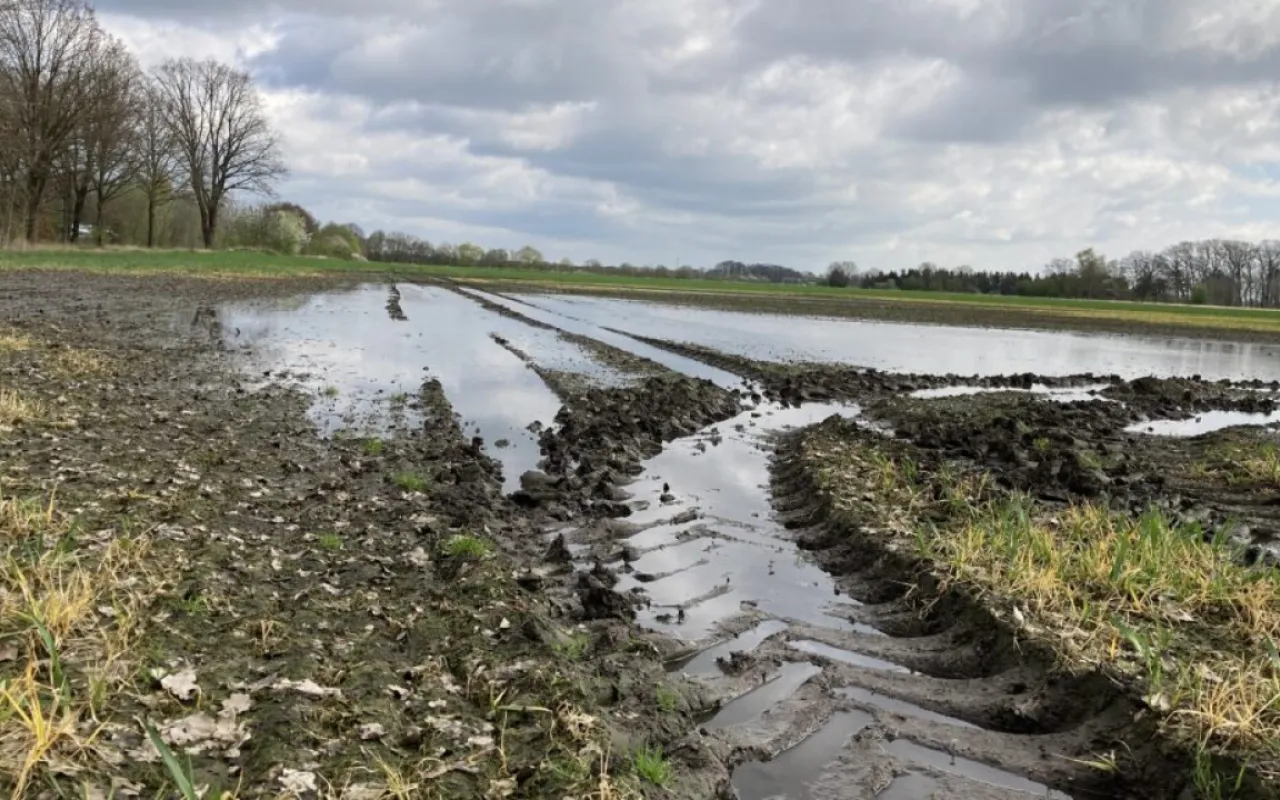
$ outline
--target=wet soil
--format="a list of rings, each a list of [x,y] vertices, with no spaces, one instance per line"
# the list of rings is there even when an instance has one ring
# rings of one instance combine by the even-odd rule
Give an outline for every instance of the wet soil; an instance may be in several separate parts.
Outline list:
[[[1189,798],[1214,796],[1197,791],[1188,751],[1166,744],[1143,698],[1114,676],[1088,671],[1067,671],[1043,641],[1023,635],[1007,608],[994,609],[985,599],[953,588],[913,555],[908,540],[914,533],[893,528],[894,510],[875,506],[870,486],[864,500],[848,504],[860,491],[854,486],[836,504],[814,481],[819,464],[808,449],[823,442],[853,443],[915,465],[922,489],[941,488],[953,464],[975,464],[966,452],[931,445],[930,439],[892,439],[852,420],[833,419],[785,438],[775,464],[775,501],[801,547],[838,578],[841,590],[864,604],[856,615],[895,637],[893,646],[830,642],[856,652],[890,654],[892,663],[912,665],[937,679],[904,680],[881,669],[878,682],[843,674],[840,681],[917,705],[907,716],[924,722],[906,737],[919,746],[940,713],[954,718],[932,737],[965,747],[974,762],[1005,769],[1075,797]],[[1145,458],[1160,459],[1172,478],[1150,483],[1142,500],[1117,491],[1112,498],[1122,505],[1159,504],[1173,516],[1203,521],[1209,537],[1227,525],[1234,535],[1249,535],[1237,527],[1241,512],[1269,516],[1275,481],[1262,481],[1222,496],[1231,480],[1192,464],[1198,453],[1219,451],[1227,443],[1274,446],[1276,431],[1232,428],[1190,440],[1154,442],[1144,448],[1136,435],[1131,443]],[[853,792],[873,778],[860,772],[865,766],[842,759],[830,762],[818,785],[837,785]],[[1060,480],[1018,481],[1020,489],[1048,490],[1050,504],[1070,491]],[[1235,797],[1275,797],[1277,788],[1249,775]],[[1048,400],[1019,401],[1052,409],[1040,413],[1061,425],[1073,419],[1072,408]],[[1100,771],[1089,765],[1101,754],[1123,752],[1115,767]],[[986,734],[957,730],[956,719],[979,726]],[[982,464],[1004,479],[999,460]],[[1099,496],[1092,486],[1070,499]],[[1224,773],[1236,774],[1237,766],[1222,765]],[[944,748],[954,767],[958,755]],[[1232,502],[1234,515],[1220,514]],[[1070,429],[1088,439],[1088,430]],[[1006,402],[999,413],[1012,413]]]
[[[1056,389],[1096,386],[1121,382],[1119,376],[1088,373],[1066,376],[1040,376],[1030,373],[989,376],[947,374],[909,374],[838,364],[765,361],[730,354],[690,343],[636,336],[640,341],[747,377],[758,384],[762,393],[771,400],[793,405],[814,402],[842,401],[861,402],[879,396],[898,396],[915,392],[960,386],[984,389],[1004,388],[1028,390],[1037,387]]]
[[[408,402],[420,422],[376,440],[318,436],[306,413],[314,398],[290,384],[244,380],[216,310],[224,304],[343,287],[329,282],[129,278],[27,272],[6,274],[0,309],[5,334],[28,336],[31,348],[3,353],[2,384],[58,410],[58,424],[23,420],[2,433],[5,496],[56,498],[85,530],[147,530],[167,583],[147,615],[131,684],[114,698],[94,747],[103,755],[82,772],[41,775],[39,796],[154,796],[174,790],[171,777],[136,720],[149,720],[190,760],[196,783],[232,789],[241,797],[380,797],[397,784],[428,797],[556,797],[636,792],[659,796],[713,796],[726,781],[725,758],[688,736],[700,702],[655,703],[655,690],[682,698],[688,690],[661,669],[670,644],[592,609],[610,595],[580,591],[593,579],[544,558],[547,515],[503,494],[499,465],[463,433],[439,382],[428,375]],[[621,467],[733,400],[716,391],[713,404],[701,401],[703,389],[670,381],[641,388],[629,406],[624,395],[602,395],[577,412],[584,445],[560,434],[550,469],[599,486],[609,465],[582,469],[589,454],[609,454]],[[632,753],[647,745],[662,747],[678,781],[663,790],[636,775]],[[65,347],[90,350],[106,365],[92,376],[49,370],[50,355]],[[657,423],[634,416],[674,393],[687,399],[681,415]],[[199,692],[174,695],[151,676],[168,673],[192,677]],[[393,321],[405,314],[394,292],[387,308]],[[73,692],[87,691],[71,665]],[[614,421],[587,420],[588,406]],[[562,507],[578,495],[556,492]]]
[[[404,403],[413,412],[379,438],[316,435],[313,392],[273,375],[250,381],[220,311],[231,302],[290,299],[343,285],[320,281],[215,281],[10,273],[0,294],[0,333],[28,334],[34,347],[4,354],[0,380],[58,410],[56,421],[24,421],[1,433],[5,495],[56,496],[87,530],[147,529],[170,581],[149,613],[135,680],[113,708],[99,741],[113,768],[49,777],[47,797],[83,796],[82,787],[155,797],[173,785],[135,719],[151,720],[190,753],[198,782],[235,788],[242,797],[383,797],[399,784],[424,797],[776,797],[1190,797],[1187,754],[1166,748],[1140,702],[1103,675],[1068,673],[980,601],[951,589],[874,534],[885,508],[861,519],[832,514],[802,453],[812,435],[863,439],[906,452],[925,469],[948,462],[988,469],[1004,491],[1028,492],[1049,504],[1099,498],[1126,510],[1155,506],[1251,542],[1254,561],[1268,561],[1276,535],[1276,475],[1267,469],[1280,443],[1274,428],[1227,428],[1191,438],[1152,436],[1141,425],[1226,411],[1264,415],[1274,411],[1273,386],[1084,375],[1050,378],[901,375],[842,366],[768,363],[659,340],[601,342],[482,297],[476,307],[573,342],[623,377],[615,386],[555,368],[499,334],[485,346],[531,368],[563,405],[551,424],[532,427],[540,449],[538,469],[507,476],[499,452],[466,432],[444,384],[428,370]],[[99,352],[107,366],[90,376],[47,368],[65,347]],[[635,752],[659,746],[674,776],[661,787],[638,774]],[[385,324],[402,325],[415,317],[409,287],[386,292]],[[193,675],[200,691],[184,700],[156,682],[153,670]],[[686,359],[714,366],[717,380],[679,372]],[[1124,754],[1114,771],[1092,766],[1106,752]]]
[[[986,469],[1006,488],[1028,493],[1041,501],[1064,504],[1086,500],[1103,500],[1118,510],[1139,514],[1155,508],[1174,521],[1203,524],[1208,537],[1223,532],[1250,544],[1250,559],[1273,558],[1280,541],[1280,516],[1276,510],[1278,486],[1270,476],[1250,475],[1240,461],[1275,450],[1280,434],[1274,426],[1251,425],[1226,427],[1192,436],[1158,436],[1147,433],[1156,420],[1177,420],[1195,430],[1196,421],[1219,410],[1264,416],[1274,411],[1276,398],[1254,391],[1191,381],[1153,381],[1144,379],[1112,386],[1090,401],[1055,402],[1051,399],[1000,392],[939,399],[880,399],[867,404],[867,418],[926,453]]]
[[[681,347],[682,352],[748,375],[768,387],[775,375],[800,376],[813,391],[785,395],[794,403],[831,396],[863,401],[820,424],[782,437],[774,469],[773,502],[799,545],[835,578],[841,613],[861,628],[850,631],[821,618],[810,623],[769,614],[723,629],[727,641],[689,662],[737,700],[710,722],[743,758],[766,759],[736,768],[734,782],[741,797],[932,796],[1036,796],[1188,798],[1198,796],[1187,751],[1165,744],[1145,702],[1108,675],[1065,671],[1050,650],[1022,638],[1003,613],[997,616],[978,599],[949,588],[878,531],[895,509],[869,508],[866,517],[852,517],[843,505],[837,520],[813,481],[815,467],[802,456],[804,443],[814,436],[896,449],[924,475],[940,475],[955,467],[986,472],[998,481],[993,491],[1027,493],[1050,508],[1087,500],[1138,514],[1156,507],[1175,523],[1195,522],[1209,539],[1225,533],[1249,545],[1246,560],[1272,563],[1276,544],[1277,471],[1272,467],[1280,440],[1276,427],[1267,425],[1275,403],[1270,384],[1147,379],[1102,381],[1092,374],[1057,380],[1030,376],[968,382],[955,376],[921,378],[819,366],[752,363],[711,352]],[[1181,421],[1196,436],[1159,436],[1146,432],[1161,419]],[[1247,777],[1240,797],[1271,797],[1274,788]],[[1096,768],[1098,754],[1125,752],[1114,771]],[[888,728],[882,715],[886,702],[908,704]],[[1212,427],[1243,415],[1255,424],[1239,427]],[[870,692],[879,703],[849,704]],[[626,533],[630,540],[656,541],[646,534]],[[757,680],[767,680],[767,689],[748,690]],[[765,394],[784,396],[775,383]],[[686,547],[677,536],[667,547]]]

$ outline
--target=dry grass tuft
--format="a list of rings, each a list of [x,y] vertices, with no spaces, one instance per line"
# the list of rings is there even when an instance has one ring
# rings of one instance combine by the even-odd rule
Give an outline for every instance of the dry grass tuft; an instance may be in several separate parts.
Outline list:
[[[34,355],[50,369],[59,374],[71,377],[100,375],[106,371],[110,361],[103,353],[95,350],[58,346],[43,345],[39,342],[27,336],[18,334],[0,333],[0,354],[37,351]]]
[[[115,698],[128,691],[133,671],[130,658],[139,641],[141,611],[161,587],[161,578],[146,565],[147,545],[144,539],[109,535],[84,542],[73,521],[58,512],[53,500],[43,503],[0,498],[0,643],[6,659],[21,666],[5,672],[20,676],[0,681],[0,776],[13,785],[13,798],[22,797],[32,783],[47,775],[77,773],[87,768],[111,769],[96,741],[107,716],[121,709]]]
[[[11,426],[17,423],[35,420],[44,417],[46,413],[45,407],[39,402],[28,398],[16,391],[5,389],[0,389],[0,426]]]
[[[8,334],[0,334],[0,353],[22,351],[29,349],[32,346],[30,340],[26,337],[18,335]]]
[[[75,377],[97,376],[106,372],[109,361],[104,355],[96,351],[74,348],[68,348],[54,351],[50,359],[50,365],[54,371],[63,375]]]
[[[1139,516],[1117,514],[1100,505],[1084,504],[1054,514],[1027,497],[995,495],[983,474],[956,475],[942,468],[925,473],[911,459],[889,455],[876,445],[821,433],[805,441],[805,459],[814,466],[818,487],[838,516],[887,538],[886,544],[915,554],[938,573],[1002,613],[1027,636],[1051,647],[1070,668],[1101,669],[1136,684],[1150,708],[1162,714],[1168,732],[1200,754],[1223,754],[1252,765],[1265,778],[1280,774],[1280,571],[1245,567],[1240,545],[1224,535],[1211,539],[1196,525],[1176,525],[1155,511]],[[1258,476],[1272,476],[1274,453],[1256,456]]]

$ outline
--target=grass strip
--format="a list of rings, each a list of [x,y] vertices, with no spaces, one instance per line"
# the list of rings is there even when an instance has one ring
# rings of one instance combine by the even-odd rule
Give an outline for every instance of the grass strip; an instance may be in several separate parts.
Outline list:
[[[843,422],[822,425],[803,440],[802,457],[812,470],[818,491],[839,522],[885,536],[888,545],[915,557],[949,584],[975,597],[1025,636],[1051,649],[1068,670],[1101,670],[1131,686],[1161,719],[1172,739],[1196,754],[1196,776],[1204,792],[1221,779],[1199,765],[1219,755],[1248,766],[1266,781],[1280,778],[1280,657],[1275,640],[1280,632],[1280,572],[1243,565],[1241,545],[1224,535],[1209,537],[1196,525],[1177,525],[1155,510],[1138,516],[1117,513],[1096,502],[1051,509],[1028,497],[998,492],[987,474],[941,465],[924,468],[911,454],[851,431]]]

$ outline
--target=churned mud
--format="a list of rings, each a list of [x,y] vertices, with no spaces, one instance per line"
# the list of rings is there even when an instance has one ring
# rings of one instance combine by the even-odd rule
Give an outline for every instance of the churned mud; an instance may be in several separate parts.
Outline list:
[[[249,370],[255,352],[240,352],[250,308],[305,305],[313,295],[354,290],[329,284],[112,278],[22,273],[7,275],[3,299],[3,492],[6,545],[0,646],[5,712],[0,727],[0,780],[14,796],[117,797],[171,795],[188,782],[237,797],[539,797],[712,796],[727,774],[724,759],[685,739],[699,700],[662,671],[663,645],[627,623],[591,614],[578,600],[578,582],[540,541],[546,517],[503,492],[504,463],[465,431],[436,365],[421,359],[414,389],[368,386],[369,432],[354,420],[335,430],[314,413],[332,398],[291,377],[276,382]],[[416,319],[414,303],[384,292],[376,309],[388,327]],[[377,421],[395,406],[405,411],[397,425]],[[317,359],[315,386],[333,385]]]
[[[8,272],[0,299],[0,515],[6,543],[0,579],[0,735],[0,786],[16,797],[182,797],[187,783],[214,797],[375,798],[1093,798],[1266,797],[1275,774],[1272,641],[1280,466],[1275,384],[1091,374],[962,376],[759,359],[633,334],[486,291],[441,285],[135,278]]]

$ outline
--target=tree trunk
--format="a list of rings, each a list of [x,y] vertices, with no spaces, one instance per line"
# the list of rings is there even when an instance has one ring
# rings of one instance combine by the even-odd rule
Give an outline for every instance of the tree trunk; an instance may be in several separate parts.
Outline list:
[[[27,194],[25,208],[24,231],[27,242],[33,243],[37,240],[38,230],[38,219],[45,186],[43,178],[39,174],[33,173],[28,176],[27,183]]]
[[[214,245],[217,222],[217,206],[213,205],[202,213],[202,233],[204,245],[206,249],[212,249]]]
[[[99,193],[97,207],[95,217],[95,235],[97,246],[102,248],[103,244],[102,214],[103,216],[102,203],[102,197]]]
[[[155,196],[155,192],[148,192],[147,205],[147,241],[146,245],[149,249],[154,247],[155,205],[156,207]]]
[[[40,203],[38,198],[32,197],[27,200],[25,212],[24,231],[26,240],[30,243],[36,242],[37,238],[37,221]]]
[[[79,240],[80,230],[80,225],[83,217],[89,189],[87,184],[82,187],[77,186],[75,190],[72,209],[72,217],[70,223],[70,241],[74,243]]]

